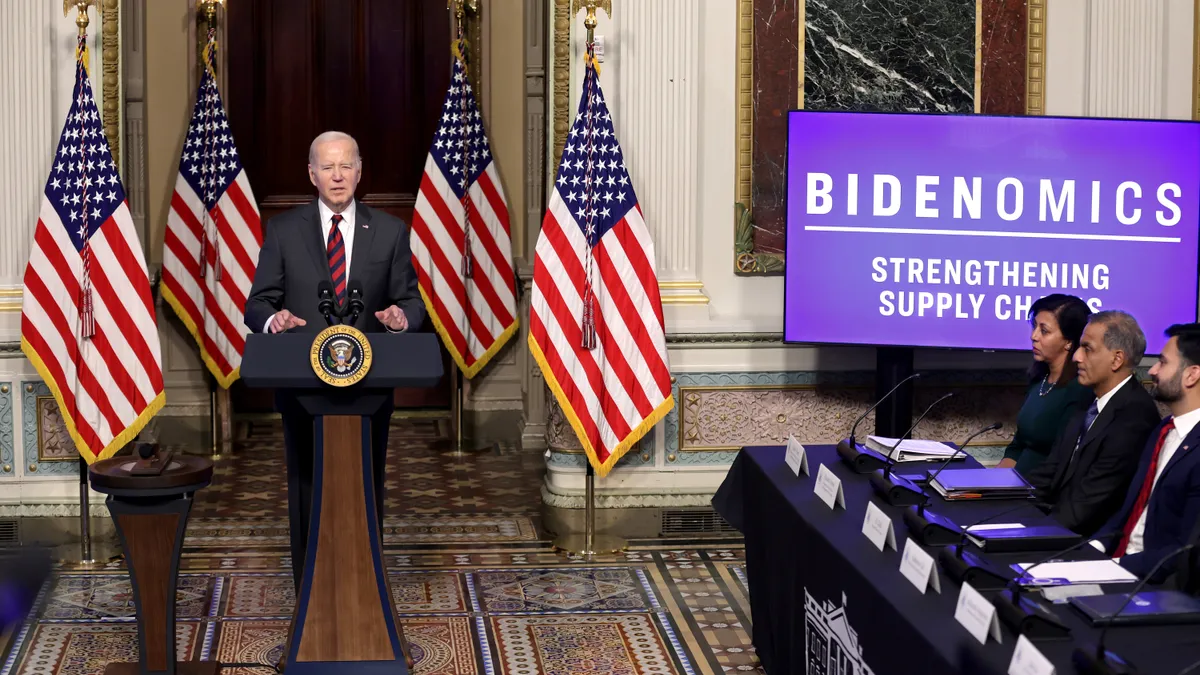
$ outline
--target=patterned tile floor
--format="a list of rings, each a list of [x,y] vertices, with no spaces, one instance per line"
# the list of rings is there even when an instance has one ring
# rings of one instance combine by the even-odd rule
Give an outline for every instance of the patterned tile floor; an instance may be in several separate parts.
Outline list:
[[[393,597],[420,674],[529,675],[548,673],[640,675],[761,672],[751,644],[743,551],[737,541],[714,541],[713,547],[679,546],[670,541],[633,541],[629,551],[588,561],[554,551],[538,521],[542,458],[504,449],[462,456],[433,449],[442,438],[437,421],[397,421],[392,428],[384,547]],[[282,443],[278,424],[258,424],[218,464],[213,486],[199,493],[187,536],[178,592],[177,648],[181,657],[230,663],[275,663],[281,654],[294,601],[289,566]],[[13,652],[0,663],[0,675],[99,675],[109,661],[137,660],[136,628],[130,584],[120,560],[94,573],[61,572],[48,588],[36,613],[17,636]],[[269,669],[227,668],[224,673],[269,673]]]

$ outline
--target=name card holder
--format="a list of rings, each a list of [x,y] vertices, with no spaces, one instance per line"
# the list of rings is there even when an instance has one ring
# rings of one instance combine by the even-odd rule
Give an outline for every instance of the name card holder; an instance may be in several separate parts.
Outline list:
[[[986,644],[989,634],[997,643],[1001,642],[1000,626],[995,606],[968,583],[964,582],[961,587],[955,611],[955,619],[962,625],[982,644]]]
[[[814,488],[815,494],[833,511],[839,505],[844,511],[845,507],[844,492],[841,481],[826,465],[822,464],[819,469]]]
[[[863,534],[882,552],[887,546],[894,550],[898,550],[893,521],[888,515],[873,502],[869,500],[863,526]]]
[[[785,458],[785,462],[798,478],[802,470],[805,475],[809,475],[809,468],[807,460],[805,448],[793,436],[789,435],[786,446]]]
[[[935,567],[933,557],[909,537],[902,555],[900,571],[923,595],[928,587],[932,587],[935,592],[940,593],[940,580]]]
[[[1025,635],[1020,635],[1007,671],[1007,675],[1056,675],[1056,670],[1052,662],[1043,655]]]

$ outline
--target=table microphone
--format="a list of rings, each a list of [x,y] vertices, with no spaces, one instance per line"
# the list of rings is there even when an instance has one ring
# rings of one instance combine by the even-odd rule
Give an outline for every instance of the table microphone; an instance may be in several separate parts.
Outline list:
[[[347,325],[353,325],[357,320],[364,308],[364,303],[362,299],[363,292],[361,282],[357,280],[352,280],[348,282],[347,293],[347,306],[344,311],[350,311],[350,317],[348,321],[343,321]]]
[[[871,406],[854,421],[848,438],[844,439],[837,444],[837,452],[844,461],[849,464],[855,473],[868,473],[886,466],[888,462],[882,455],[868,448],[858,446],[855,435],[857,427],[862,420],[886,400],[903,385],[911,380],[921,377],[921,373],[913,373],[902,380]]]
[[[1088,537],[1083,537],[1075,544],[1047,556],[1028,567],[1018,576],[1013,579],[993,601],[1001,620],[1013,630],[1030,638],[1060,639],[1069,636],[1070,631],[1057,616],[1042,604],[1025,596],[1019,581],[1026,578],[1032,579],[1031,571],[1041,565],[1089,544],[1092,540],[1108,538],[1122,534],[1122,529],[1116,529],[1105,533]]]
[[[934,401],[917,419],[909,429],[897,441],[889,451],[886,466],[878,470],[870,477],[870,481],[876,493],[880,495],[888,504],[905,506],[924,503],[928,499],[919,485],[906,478],[892,474],[891,470],[899,460],[897,450],[904,440],[917,426],[933,408],[943,401],[953,396],[955,392],[949,392]]]
[[[1106,622],[1099,635],[1095,646],[1077,647],[1073,652],[1072,661],[1080,675],[1112,675],[1137,673],[1138,669],[1117,655],[1106,650],[1104,644],[1106,633],[1120,615],[1154,575],[1168,562],[1180,554],[1191,550],[1196,544],[1187,544],[1176,549],[1161,558],[1148,574],[1144,576],[1127,596],[1125,600]]]
[[[936,514],[926,514],[925,510],[926,500],[921,500],[904,513],[904,519],[911,533],[915,533],[922,544],[942,546],[950,545],[960,542],[961,529],[949,520]],[[965,449],[972,440],[982,434],[1002,428],[1002,423],[994,422],[970,435],[936,470],[927,473],[927,478],[924,483],[929,484],[960,454],[966,454]]]
[[[324,317],[328,325],[334,325],[334,317],[335,307],[332,283],[327,280],[323,280],[318,283],[318,294],[319,298],[318,305],[318,310]]]
[[[939,553],[939,560],[944,571],[957,583],[969,583],[978,590],[999,590],[1005,588],[1009,582],[1009,577],[1004,571],[982,556],[966,549],[971,528],[1031,506],[1027,501],[980,519],[962,528],[957,528],[955,544],[945,546]],[[947,521],[948,525],[939,523],[940,527],[949,528],[953,523],[939,516],[934,518]],[[906,511],[906,524],[909,519]]]

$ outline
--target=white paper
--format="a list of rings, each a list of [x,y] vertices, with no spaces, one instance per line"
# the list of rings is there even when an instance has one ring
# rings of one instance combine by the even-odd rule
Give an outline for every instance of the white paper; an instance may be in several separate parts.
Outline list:
[[[826,465],[822,464],[819,469],[814,488],[815,494],[830,508],[835,510],[838,505],[845,509],[844,494],[841,481]]]
[[[1034,585],[1054,584],[1056,580],[1063,580],[1068,583],[1076,584],[1085,583],[1110,583],[1137,582],[1137,577],[1112,560],[1052,562],[1036,565],[1029,576],[1033,579],[1022,582]],[[1020,563],[1014,567],[1023,572],[1036,563]]]
[[[906,439],[897,444],[900,439],[871,435],[867,437],[869,447],[883,454],[891,456],[899,455],[915,455],[939,457],[948,457],[956,453],[956,449],[938,441],[918,439]]]
[[[969,584],[964,582],[961,587],[954,618],[962,625],[982,644],[986,644],[989,634],[997,643],[1001,642],[1001,634],[995,606]]]
[[[873,502],[868,502],[866,514],[863,526],[863,534],[875,545],[878,550],[883,551],[887,546],[897,551],[897,546],[892,519]]]
[[[986,524],[974,525],[967,528],[967,532],[979,532],[997,530],[1020,529],[1025,528],[1025,525],[1020,523],[1001,523],[999,524]]]
[[[935,569],[933,557],[911,539],[907,539],[900,566],[901,573],[923,594],[930,585],[936,592],[940,593],[940,581]]]
[[[805,475],[809,475],[809,471],[805,448],[794,438],[794,436],[789,435],[786,446],[785,462],[798,478],[802,470]]]
[[[1063,603],[1073,597],[1081,597],[1102,595],[1104,592],[1101,586],[1094,584],[1074,584],[1076,585],[1053,586],[1047,586],[1041,589],[1042,594],[1045,599],[1055,603]]]
[[[1020,635],[1007,671],[1007,675],[1056,675],[1055,667],[1033,644],[1026,636]]]

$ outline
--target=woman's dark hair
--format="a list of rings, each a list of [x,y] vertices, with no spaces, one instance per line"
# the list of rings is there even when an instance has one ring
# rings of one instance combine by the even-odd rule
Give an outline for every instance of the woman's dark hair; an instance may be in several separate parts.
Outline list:
[[[1036,326],[1037,315],[1044,311],[1051,312],[1055,317],[1061,333],[1071,346],[1068,357],[1056,385],[1064,385],[1077,376],[1076,366],[1070,356],[1079,345],[1082,335],[1092,311],[1084,301],[1078,297],[1065,294],[1052,294],[1041,298],[1034,302],[1030,310],[1029,317],[1030,324]],[[1029,371],[1031,381],[1040,380],[1048,374],[1049,364],[1035,361]]]

